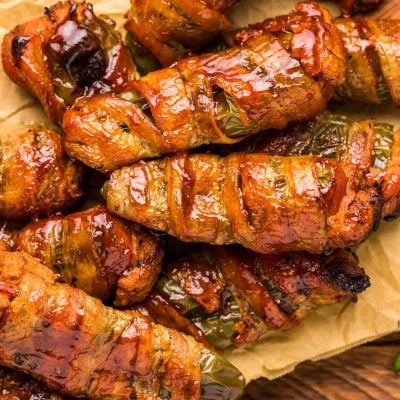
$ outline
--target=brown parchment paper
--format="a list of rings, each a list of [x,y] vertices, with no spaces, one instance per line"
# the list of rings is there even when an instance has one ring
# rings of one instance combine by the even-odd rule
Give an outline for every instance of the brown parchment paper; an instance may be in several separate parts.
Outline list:
[[[400,220],[389,223],[383,223],[379,231],[372,235],[357,251],[361,263],[371,278],[372,286],[359,297],[359,302],[323,308],[312,314],[298,327],[287,332],[275,333],[256,344],[229,352],[225,355],[245,374],[248,381],[263,376],[273,379],[290,371],[298,364],[306,360],[315,360],[331,356],[355,346],[396,331],[400,329]],[[11,82],[0,67],[0,129],[5,129],[12,133],[16,126],[35,123],[43,123],[50,124],[37,102],[30,96]],[[17,24],[42,14],[44,6],[52,5],[52,0],[0,0],[0,39]],[[233,17],[236,26],[242,26],[249,23],[260,21],[269,16],[284,13],[293,8],[294,0],[247,0],[235,10]],[[92,0],[97,14],[105,13],[117,20],[119,27],[123,22],[123,15],[129,6],[129,0]],[[372,107],[364,107],[353,110],[352,116],[365,117],[377,116],[379,120],[390,122],[400,129],[400,119],[399,110],[385,106],[379,109]],[[337,4],[324,2],[333,12],[338,13]],[[341,109],[348,112],[349,105]]]

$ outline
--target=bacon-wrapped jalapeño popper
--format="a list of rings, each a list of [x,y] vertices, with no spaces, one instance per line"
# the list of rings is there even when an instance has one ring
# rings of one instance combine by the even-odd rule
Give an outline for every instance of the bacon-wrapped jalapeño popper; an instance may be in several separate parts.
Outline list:
[[[54,273],[24,252],[0,252],[0,314],[2,318],[0,329],[0,365],[26,372],[52,388],[71,396],[83,397],[94,400],[103,399],[128,400],[134,398],[139,400],[178,399],[230,399],[239,394],[244,384],[243,376],[229,363],[190,337],[178,332],[153,323],[140,313],[118,311],[104,306],[100,301],[89,296],[78,289],[56,282]]]
[[[203,115],[186,108],[192,106],[192,95],[188,97],[177,94],[177,89],[167,91],[168,86],[164,85],[164,89],[153,90],[157,85],[161,86],[161,82],[153,83],[161,72],[155,72],[145,77],[147,94],[137,86],[142,93],[134,92],[124,94],[125,99],[109,96],[96,96],[90,99],[80,99],[66,115],[64,126],[66,133],[66,149],[75,157],[92,167],[106,173],[119,166],[128,165],[136,160],[156,157],[163,153],[170,153],[213,142],[232,143],[258,131],[260,124],[255,122],[254,129],[247,125],[243,109],[233,95],[228,90],[213,96],[213,117],[224,136],[216,137],[208,133],[209,125],[204,126]],[[373,103],[377,103],[390,97],[395,104],[400,104],[400,59],[397,55],[400,45],[400,25],[398,21],[377,21],[361,19],[336,19],[335,24],[343,39],[346,50],[346,83],[336,89],[336,98]],[[280,38],[281,42],[288,39],[281,31],[287,17],[278,17],[233,33],[226,34],[225,38],[230,45],[241,44],[245,46],[251,38],[259,38],[267,32],[272,32]],[[297,87],[293,86],[293,93],[285,83],[286,93],[270,89],[276,96],[271,104],[268,120],[272,125],[278,122],[275,118],[275,112],[287,109],[287,101],[294,107],[309,108],[301,102],[296,103],[295,99],[299,94]],[[185,80],[181,85],[183,93],[192,93],[192,88],[187,89]],[[167,100],[162,95],[164,90],[172,96]],[[240,79],[248,79],[248,74],[242,71]],[[256,105],[252,108],[254,112],[261,110]],[[293,102],[288,96],[289,92],[293,94]],[[225,70],[230,79],[232,72]],[[231,66],[225,56],[225,64]],[[205,100],[201,90],[201,100]],[[130,100],[135,104],[130,104],[126,99]],[[246,90],[242,93],[250,93]]]
[[[9,232],[2,231],[3,241],[9,245],[9,249],[27,252],[38,259],[59,275],[64,282],[81,289],[90,295],[98,298],[107,303],[112,301],[115,306],[126,306],[144,299],[154,284],[161,269],[161,263],[164,251],[159,238],[137,225],[121,219],[110,213],[102,206],[97,206],[85,211],[76,213],[66,216],[56,216],[31,222],[21,230]]]
[[[188,54],[199,50],[214,37],[222,31],[232,26],[226,15],[234,6],[242,0],[196,0],[189,2],[182,0],[178,0],[171,2],[163,0],[131,0],[131,7],[125,27],[132,35],[130,39],[137,41],[154,55],[162,65],[167,66]]]
[[[115,22],[105,16],[99,17],[94,15],[92,5],[84,1],[79,3],[72,1],[59,2],[45,11],[45,16],[36,19],[17,26],[14,30],[5,36],[2,47],[2,59],[5,72],[18,84],[27,89],[38,98],[46,111],[53,121],[61,124],[64,111],[77,97],[98,92],[118,91],[126,82],[137,77],[136,69],[129,53],[115,27]]]
[[[163,66],[168,66],[189,53],[198,51],[214,37],[231,26],[227,15],[240,0],[193,0],[189,2],[182,0],[176,0],[172,2],[164,0],[131,0],[131,8],[128,14],[128,21],[125,26],[129,32],[128,37],[129,47],[132,51],[136,64],[149,72],[155,67],[154,56]],[[369,12],[378,6],[383,0],[341,0],[341,7],[343,15],[348,16],[352,14]],[[147,54],[142,48],[148,49]]]
[[[390,99],[397,105],[400,105],[400,20],[377,20],[358,18],[337,18],[334,22],[341,36],[345,49],[346,71],[345,84],[336,90],[336,98],[342,100],[350,100],[365,103],[375,104]],[[279,16],[237,31],[227,32],[224,36],[227,44],[231,46],[244,43],[248,40],[257,37],[265,32],[280,29]]]
[[[136,308],[141,312],[149,315],[157,322],[192,335],[207,345],[220,349],[253,342],[273,330],[289,329],[318,307],[350,300],[369,286],[369,279],[358,265],[357,257],[349,251],[340,250],[328,255],[311,255],[307,253],[289,253],[274,255],[262,255],[237,247],[213,247],[209,246],[171,263],[163,270],[163,275],[145,301]]]
[[[361,154],[351,152],[341,161],[311,156],[280,157],[265,154],[233,153],[225,157],[209,154],[191,154],[183,153],[154,161],[142,162],[114,171],[103,189],[109,211],[154,229],[167,232],[183,241],[206,242],[219,245],[238,243],[259,253],[273,253],[304,250],[314,253],[320,253],[329,248],[344,248],[356,246],[380,223],[382,207],[378,185],[368,179],[365,172],[370,170],[373,160],[373,130],[358,132],[357,145],[369,149]]]
[[[313,2],[297,4],[295,11],[280,19],[279,29],[264,34],[239,46],[233,47],[219,53],[188,57],[167,68],[153,72],[130,84],[131,90],[121,95],[126,98],[108,95],[93,96],[79,99],[64,116],[65,146],[68,153],[93,168],[106,173],[144,158],[154,158],[163,154],[194,148],[206,143],[234,143],[247,135],[271,128],[283,128],[288,122],[308,120],[324,109],[335,88],[343,83],[344,71],[343,49],[339,35],[328,12]]]
[[[67,157],[63,150],[60,135],[53,130],[41,126],[29,128],[13,127],[0,128],[0,219],[26,219],[39,214],[50,214],[68,208],[81,197],[82,193],[81,183],[83,170],[81,165]]]
[[[378,185],[383,202],[383,217],[390,218],[398,214],[400,206],[400,132],[394,132],[393,125],[382,123],[377,123],[373,120],[353,121],[345,117],[324,113],[314,120],[303,124],[292,125],[281,131],[272,131],[265,135],[259,135],[248,139],[230,148],[216,149],[218,152],[241,151],[260,153],[266,153],[270,155],[287,156],[311,155],[331,158],[344,163],[350,154],[356,154],[362,157],[368,157],[373,146],[374,159],[370,167],[364,171],[371,183]],[[362,135],[366,140],[359,140]]]

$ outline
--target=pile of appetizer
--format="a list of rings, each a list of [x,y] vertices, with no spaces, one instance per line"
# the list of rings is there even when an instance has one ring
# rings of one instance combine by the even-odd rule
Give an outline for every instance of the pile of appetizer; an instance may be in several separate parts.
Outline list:
[[[378,6],[380,0],[342,0],[343,17],[335,19],[317,2],[299,2],[291,13],[232,31],[229,14],[240,0],[133,0],[126,17],[125,32],[117,31],[113,19],[97,14],[90,3],[69,0],[47,7],[43,16],[20,24],[5,36],[2,46],[2,65],[9,78],[35,96],[55,125],[38,124],[19,131],[0,131],[0,324],[0,383],[3,399],[50,399],[137,400],[236,399],[245,385],[243,375],[223,357],[222,351],[259,340],[272,330],[290,330],[317,307],[353,300],[371,285],[353,250],[387,219],[394,218],[400,209],[400,136],[391,125],[369,120],[357,121],[325,111],[329,101],[400,104],[400,21],[350,17]]]

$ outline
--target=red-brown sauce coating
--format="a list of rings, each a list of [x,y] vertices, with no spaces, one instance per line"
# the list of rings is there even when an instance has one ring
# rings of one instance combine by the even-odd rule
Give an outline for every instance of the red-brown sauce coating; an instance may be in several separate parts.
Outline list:
[[[0,252],[0,282],[7,290],[0,290],[0,364],[27,372],[53,388],[72,396],[82,396],[91,399],[115,398],[121,400],[158,398],[162,389],[169,391],[172,398],[198,398],[200,394],[200,379],[201,373],[199,363],[202,346],[189,337],[150,322],[148,318],[135,312],[122,312],[103,306],[101,302],[70,286],[55,282],[55,276],[52,272],[26,253],[17,252],[13,253]]]
[[[324,109],[335,88],[343,84],[344,72],[343,49],[339,35],[328,12],[313,2],[305,2],[297,5],[295,10],[287,16],[274,19],[262,35],[246,40],[244,44],[232,47],[222,52],[184,58],[167,68],[152,72],[128,85],[141,99],[132,102],[111,95],[101,95],[79,99],[65,115],[63,126],[65,133],[65,146],[68,153],[93,168],[105,173],[143,159],[154,158],[166,153],[173,153],[211,143],[231,144],[241,140],[248,135],[270,128],[283,128],[290,122],[310,119]],[[146,112],[141,109],[144,100],[148,108]]]
[[[136,77],[136,70],[129,53],[115,27],[113,20],[95,17],[91,3],[60,2],[61,1],[47,9],[44,16],[19,25],[5,36],[2,47],[2,60],[4,69],[8,76],[18,84],[28,90],[38,98],[47,113],[53,121],[61,124],[65,110],[79,96],[101,92],[119,91],[126,82]]]
[[[64,281],[83,290],[87,293],[106,302],[114,301],[115,305],[124,306],[143,300],[154,284],[160,271],[163,250],[159,240],[138,226],[123,220],[108,212],[105,207],[97,206],[89,210],[72,214],[68,216],[57,216],[32,222],[23,229],[12,234],[13,244],[14,249],[27,252],[40,260],[59,274]]]

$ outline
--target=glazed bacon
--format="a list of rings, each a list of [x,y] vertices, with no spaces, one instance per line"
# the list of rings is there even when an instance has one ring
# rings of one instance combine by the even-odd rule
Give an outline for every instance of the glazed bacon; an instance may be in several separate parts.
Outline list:
[[[383,214],[384,218],[390,218],[398,214],[400,210],[400,132],[395,132],[392,125],[381,123],[376,123],[375,120],[352,121],[344,117],[325,113],[314,120],[303,124],[292,125],[281,131],[271,131],[264,135],[259,135],[250,138],[230,148],[216,149],[218,152],[239,151],[262,153],[279,156],[294,156],[309,155],[332,158],[342,163],[353,153],[366,159],[371,159],[371,165],[363,171],[369,176],[370,183],[379,187],[380,194],[384,203]],[[373,160],[369,157],[373,145]],[[363,136],[367,140],[360,140]]]
[[[0,150],[1,154],[0,161],[0,219],[26,219],[39,214],[49,214],[66,209],[78,200],[82,194],[81,184],[83,171],[81,166],[67,157],[63,150],[60,136],[54,130],[43,127],[23,128],[19,127],[0,128]]]
[[[324,109],[335,88],[343,83],[344,64],[341,41],[328,12],[312,1],[297,4],[295,11],[279,20],[279,26],[244,44],[219,53],[190,57],[179,61],[171,67],[153,72],[130,84],[132,91],[126,90],[123,98],[110,95],[100,95],[78,99],[64,117],[65,147],[68,153],[93,168],[105,173],[142,159],[157,157],[165,153],[172,153],[210,143],[234,143],[249,135],[271,128],[283,128],[291,121],[308,120]]]
[[[222,349],[256,341],[270,331],[279,329],[284,330],[295,326],[312,311],[321,306],[349,301],[369,286],[369,279],[358,265],[357,257],[350,252],[342,250],[336,251],[329,255],[311,255],[307,253],[289,253],[274,255],[264,255],[253,253],[238,247],[214,247],[210,246],[169,264],[163,272],[164,274],[149,297],[138,307],[141,312],[148,314],[156,321],[164,325],[190,334],[209,346]]]
[[[4,70],[14,82],[28,90],[39,99],[47,113],[53,121],[61,124],[63,115],[66,109],[77,97],[98,92],[118,91],[128,81],[137,77],[136,70],[129,53],[123,43],[120,35],[115,29],[115,22],[108,18],[94,16],[92,4],[84,2],[78,3],[71,1],[59,2],[45,11],[45,16],[33,20],[17,26],[14,30],[5,36],[2,48],[2,58]]]
[[[239,0],[194,0],[189,2],[184,0],[176,0],[172,2],[164,0],[131,0],[131,8],[125,28],[144,46],[149,49],[162,65],[167,66],[191,52],[196,52],[221,31],[232,26],[226,15]]]
[[[396,20],[340,19],[336,19],[335,24],[343,39],[346,56],[346,84],[337,90],[337,99],[352,100],[365,103],[378,103],[390,99],[399,107],[400,103],[400,21]]]
[[[222,393],[228,398],[234,398],[243,387],[244,379],[234,367],[190,337],[151,322],[148,318],[134,311],[124,312],[105,307],[101,302],[70,286],[56,282],[54,273],[24,252],[0,252],[0,313],[2,322],[0,328],[0,365],[27,372],[51,388],[70,396],[85,397],[93,400],[109,398],[118,400],[199,399],[208,395],[207,379],[216,376],[227,385],[214,383],[212,390],[216,393]],[[216,359],[219,370],[212,366]],[[206,369],[202,375],[203,364]]]
[[[361,146],[369,147],[369,153],[359,155],[352,151],[343,162],[309,156],[280,157],[261,154],[234,153],[224,157],[208,154],[181,154],[153,161],[138,163],[113,172],[104,190],[109,211],[154,229],[167,232],[183,241],[202,242],[221,245],[236,243],[260,253],[273,253],[304,250],[314,253],[320,253],[327,249],[352,247],[364,240],[380,221],[382,206],[377,188],[371,185],[364,173],[371,165],[373,154],[373,129],[366,132],[360,132],[357,139]]]
[[[372,177],[375,181],[382,181],[381,192],[384,203],[383,216],[388,219],[391,219],[399,215],[400,211],[400,130],[393,135],[392,145],[390,148],[388,162],[376,165],[375,173]],[[383,139],[380,143],[384,143]]]
[[[13,232],[7,237],[11,249],[26,252],[37,258],[55,272],[67,283],[83,290],[90,295],[100,299],[106,303],[112,301],[115,306],[126,306],[144,299],[151,289],[156,280],[161,269],[161,263],[163,255],[163,249],[159,239],[141,227],[123,220],[111,214],[102,206],[97,206],[89,210],[65,216],[56,216],[31,222],[21,230]]]
[[[344,44],[346,65],[346,75],[345,84],[336,90],[336,99],[352,100],[359,102],[376,104],[386,100],[391,99],[396,105],[400,105],[400,21],[394,20],[373,20],[358,18],[335,19],[335,23]],[[238,45],[272,30],[277,25],[278,17],[236,31],[225,33],[225,40],[230,45]],[[279,25],[276,29],[281,29]]]
[[[162,65],[168,66],[192,52],[198,52],[205,45],[223,31],[232,26],[227,16],[234,6],[242,1],[238,0],[193,0],[189,2],[182,0],[167,1],[163,0],[131,0],[131,7],[125,27],[133,36],[134,41],[138,42],[152,53]],[[369,12],[378,7],[383,0],[341,0],[342,15],[347,16],[353,14]]]
[[[4,368],[0,368],[0,391],[2,400],[72,400],[72,399],[48,390],[27,375]]]

